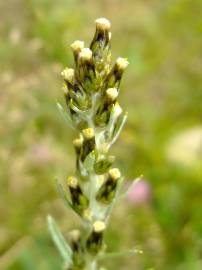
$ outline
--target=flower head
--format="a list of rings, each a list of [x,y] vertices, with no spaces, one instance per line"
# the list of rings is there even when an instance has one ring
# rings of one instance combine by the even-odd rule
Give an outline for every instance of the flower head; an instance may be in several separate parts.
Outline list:
[[[75,72],[74,69],[70,68],[65,68],[61,73],[61,74],[64,79],[65,80],[71,84],[73,84],[75,76]]]
[[[111,26],[111,24],[109,20],[105,18],[99,18],[95,20],[96,26],[97,29],[102,30],[109,30]]]
[[[73,42],[70,46],[72,48],[73,52],[80,52],[84,47],[84,41],[77,40]]]
[[[92,58],[92,51],[88,48],[84,48],[80,51],[79,56],[80,61],[85,62],[89,62]]]
[[[126,69],[129,64],[128,60],[125,58],[119,57],[116,61],[116,65],[118,70],[123,71]]]

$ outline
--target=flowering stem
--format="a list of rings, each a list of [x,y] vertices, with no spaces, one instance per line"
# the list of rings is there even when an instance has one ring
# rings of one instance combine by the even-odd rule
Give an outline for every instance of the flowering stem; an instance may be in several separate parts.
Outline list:
[[[110,22],[104,18],[96,19],[96,29],[94,37],[89,48],[85,48],[83,41],[75,41],[71,46],[74,55],[75,65],[75,69],[69,68],[65,68],[62,73],[64,81],[64,94],[67,107],[67,115],[61,105],[57,106],[64,117],[68,116],[68,123],[79,133],[79,137],[73,141],[76,155],[76,176],[71,176],[67,178],[66,186],[62,187],[59,183],[60,192],[66,205],[69,205],[73,210],[82,220],[84,225],[81,232],[78,230],[70,231],[69,240],[66,244],[55,222],[49,218],[49,227],[58,248],[66,260],[66,270],[75,270],[80,269],[97,270],[98,266],[97,259],[105,254],[104,234],[110,213],[117,198],[119,187],[122,182],[121,174],[118,168],[111,168],[115,157],[109,154],[109,150],[111,146],[116,140],[126,121],[127,116],[123,113],[118,101],[118,96],[120,89],[120,84],[123,73],[128,64],[127,60],[119,57],[113,66],[112,64],[110,46],[111,35],[110,28]]]

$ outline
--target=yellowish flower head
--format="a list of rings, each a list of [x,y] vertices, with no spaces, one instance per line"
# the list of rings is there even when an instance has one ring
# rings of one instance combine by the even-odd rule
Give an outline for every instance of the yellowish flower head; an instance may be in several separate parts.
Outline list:
[[[93,226],[93,230],[97,233],[99,233],[105,230],[106,226],[104,222],[102,221],[98,221],[94,222]]]
[[[75,77],[75,73],[74,69],[70,68],[65,68],[61,73],[61,74],[64,79],[64,80],[68,81],[68,82],[73,84],[74,79]]]
[[[80,52],[84,47],[84,41],[77,40],[73,42],[70,46],[74,52]]]
[[[117,68],[122,71],[125,70],[129,63],[126,58],[119,57],[116,61]]]
[[[68,186],[73,187],[71,188],[76,188],[78,185],[78,179],[77,178],[73,176],[69,176],[67,179],[67,182]]]
[[[105,18],[98,18],[98,20],[97,18],[95,22],[96,24],[96,28],[99,30],[109,30],[111,26],[111,24],[109,20]]]
[[[118,168],[112,168],[114,169],[110,169],[109,172],[110,177],[114,180],[116,180],[121,177],[121,174]]]

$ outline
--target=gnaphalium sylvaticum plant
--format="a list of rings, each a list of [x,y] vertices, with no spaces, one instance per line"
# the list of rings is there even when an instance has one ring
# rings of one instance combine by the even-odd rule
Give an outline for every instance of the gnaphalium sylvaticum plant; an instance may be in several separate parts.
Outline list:
[[[127,116],[123,111],[117,99],[120,91],[120,84],[122,77],[124,71],[128,65],[128,61],[124,58],[119,58],[112,64],[110,46],[111,35],[110,28],[110,22],[104,18],[100,18],[96,20],[96,29],[95,34],[89,48],[84,47],[84,42],[77,40],[70,45],[73,52],[75,64],[74,69],[70,68],[65,68],[61,74],[64,80],[64,93],[67,109],[63,109],[61,105],[57,104],[60,111],[71,127],[78,132],[78,137],[73,142],[76,155],[76,171],[74,176],[69,176],[63,184],[57,182],[59,191],[66,205],[72,209],[81,219],[81,230],[76,229],[70,232],[67,241],[63,236],[52,217],[48,216],[48,225],[54,241],[60,252],[64,260],[66,270],[95,270],[100,269],[100,262],[103,258],[116,255],[120,253],[107,253],[103,237],[114,204],[120,197],[119,190],[123,179],[118,168],[112,167],[115,157],[109,154],[109,149],[116,140],[126,120]]]

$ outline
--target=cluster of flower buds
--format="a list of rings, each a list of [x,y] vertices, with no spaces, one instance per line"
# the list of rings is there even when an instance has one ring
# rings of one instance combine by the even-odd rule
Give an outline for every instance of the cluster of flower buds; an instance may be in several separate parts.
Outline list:
[[[71,262],[67,269],[71,270],[82,269],[91,269],[90,262],[95,260],[97,254],[104,251],[103,234],[105,230],[108,218],[107,214],[111,204],[116,198],[117,192],[121,177],[119,169],[111,167],[116,158],[108,153],[111,145],[118,136],[126,118],[119,104],[118,99],[120,88],[120,84],[124,70],[125,70],[129,62],[124,58],[118,58],[113,66],[112,61],[110,48],[111,34],[110,29],[111,25],[109,21],[104,18],[96,19],[96,29],[95,34],[89,48],[85,47],[83,41],[77,40],[71,44],[75,63],[75,69],[69,68],[65,68],[61,74],[64,80],[64,92],[68,116],[72,126],[79,132],[79,137],[73,141],[76,155],[76,176],[71,176],[67,178],[68,201],[72,208],[83,220],[86,225],[84,229],[85,233],[81,233],[76,230],[71,233],[69,239],[72,252],[71,255]]]
[[[72,43],[71,47],[73,51],[75,62],[75,69],[69,68],[64,69],[61,74],[65,82],[64,89],[64,93],[68,109],[70,113],[72,120],[77,128],[80,130],[85,127],[88,128],[88,122],[83,115],[88,115],[90,111],[94,125],[103,127],[108,124],[112,110],[117,101],[120,83],[123,73],[128,64],[127,60],[119,57],[113,67],[112,64],[110,49],[110,41],[111,37],[110,28],[110,22],[104,18],[96,19],[96,29],[94,37],[89,48],[84,47],[84,42],[78,40]]]

